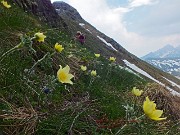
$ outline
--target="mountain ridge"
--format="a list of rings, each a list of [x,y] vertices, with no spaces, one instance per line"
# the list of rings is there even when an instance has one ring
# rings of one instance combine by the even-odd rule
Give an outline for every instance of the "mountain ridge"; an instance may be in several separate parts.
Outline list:
[[[73,31],[75,32],[70,34],[75,35],[76,31],[81,31],[85,34],[87,39],[84,45],[85,46],[92,50],[96,53],[100,53],[104,55],[106,57],[115,56],[118,63],[122,65],[122,66],[126,66],[128,67],[124,60],[126,60],[135,65],[149,74],[154,78],[158,80],[160,79],[160,82],[167,83],[166,85],[168,86],[171,85],[167,80],[162,77],[162,74],[168,78],[170,76],[164,72],[164,73],[160,70],[155,68],[151,65],[140,59],[126,50],[121,45],[111,38],[99,31],[94,27],[83,19],[79,19],[75,20],[68,16],[71,14],[62,14],[58,12],[60,17],[63,18],[64,18],[65,22],[70,26],[72,32]],[[177,78],[175,76],[173,79],[179,86],[180,84]],[[60,5],[62,6],[64,2],[63,3],[59,2],[57,2],[52,4],[55,6],[57,3],[61,3]],[[76,8],[73,12],[77,12]],[[106,43],[102,41],[102,39],[106,41]],[[175,88],[175,89],[179,91],[179,88]],[[145,76],[145,78],[149,79],[151,78],[149,78]],[[91,45],[95,43],[97,44],[95,45]],[[68,5],[67,3],[64,5]],[[153,73],[157,72],[156,73],[156,74]],[[170,81],[172,79],[171,77]],[[138,71],[133,71],[136,72]],[[73,26],[72,24],[73,22]]]
[[[180,46],[174,47],[171,45],[167,45],[162,48],[156,51],[152,52],[148,54],[141,58],[143,59],[147,62],[156,67],[164,71],[165,72],[169,73],[177,77],[178,78],[180,78]]]
[[[180,58],[180,45],[176,47],[172,47],[174,46],[167,44],[169,45],[164,46],[164,47],[157,50],[158,51],[151,52],[148,54],[142,57],[141,58],[141,59],[146,60],[146,59],[161,58]]]

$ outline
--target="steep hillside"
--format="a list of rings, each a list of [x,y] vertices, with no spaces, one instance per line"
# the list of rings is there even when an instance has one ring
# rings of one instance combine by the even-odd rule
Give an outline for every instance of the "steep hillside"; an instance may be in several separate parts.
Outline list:
[[[143,61],[127,51],[119,44],[111,38],[102,33],[95,28],[90,24],[83,19],[80,18],[82,18],[77,11],[77,10],[72,7],[64,2],[54,2],[53,4],[59,14],[59,16],[65,20],[65,21],[70,27],[72,34],[72,36],[76,34],[76,31],[82,31],[86,36],[86,43],[83,45],[85,46],[89,49],[93,51],[93,52],[100,53],[107,57],[112,56],[116,57],[116,61],[123,66],[124,66],[130,69],[134,72],[146,78],[156,82],[164,86],[166,86],[172,90],[171,88],[176,91],[180,93],[180,82],[177,78],[158,69]],[[177,86],[173,86],[173,84],[166,80],[170,80],[173,82],[177,84]],[[58,10],[58,9],[62,9],[63,10]]]
[[[153,67],[131,54],[112,39],[100,32],[80,17],[78,11],[65,3],[60,4],[54,9],[49,0],[10,0],[8,1],[1,1],[0,6],[0,90],[0,134],[5,135],[89,135],[106,135],[110,134],[119,135],[130,135],[134,134],[145,135],[162,135],[167,134],[172,135],[180,133],[179,118],[180,104],[179,92],[179,81],[175,78]],[[82,31],[86,36],[85,43],[81,44],[75,37],[76,31]],[[60,16],[55,12],[58,11]]]

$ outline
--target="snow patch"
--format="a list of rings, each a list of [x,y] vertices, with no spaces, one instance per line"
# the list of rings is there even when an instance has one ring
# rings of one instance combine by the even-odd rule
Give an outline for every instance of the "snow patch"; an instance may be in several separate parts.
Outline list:
[[[147,73],[135,65],[131,63],[126,60],[123,60],[127,66],[139,73],[151,79],[156,82],[160,82],[158,81],[151,76]]]
[[[60,9],[55,9],[56,11],[60,11]]]
[[[159,84],[163,86],[168,89],[171,93],[173,95],[179,96],[180,98],[180,93],[179,93],[172,89],[166,86],[164,86],[166,85],[162,83],[154,78],[144,71],[135,65],[126,60],[123,60],[127,66],[136,71],[137,72],[138,72],[143,75],[149,78]]]
[[[92,32],[88,29],[86,29],[88,32],[92,34]]]
[[[137,75],[134,71],[126,67],[124,69],[129,72],[134,74]]]
[[[86,24],[82,23],[79,23],[80,26],[84,26]]]
[[[180,88],[180,85],[179,85],[168,79],[164,77],[162,77],[171,83],[173,85],[171,86],[175,86],[179,88]]]
[[[108,46],[112,48],[113,50],[118,51],[118,50],[113,47],[112,44],[106,42],[106,40],[105,40],[99,36],[97,36],[98,38]]]
[[[166,88],[170,91],[172,95],[180,97],[180,93],[179,93],[176,91],[166,86],[164,87]]]

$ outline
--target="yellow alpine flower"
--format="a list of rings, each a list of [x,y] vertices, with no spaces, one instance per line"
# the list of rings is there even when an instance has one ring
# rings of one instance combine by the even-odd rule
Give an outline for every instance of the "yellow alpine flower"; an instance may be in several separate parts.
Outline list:
[[[144,112],[150,119],[158,121],[158,120],[162,120],[166,119],[166,117],[164,118],[160,118],[163,113],[163,110],[157,110],[156,107],[156,103],[155,105],[154,101],[150,101],[148,97],[146,97],[146,99],[143,104],[143,108]]]
[[[96,70],[92,70],[91,72],[91,76],[96,76],[97,75]]]
[[[62,52],[62,50],[64,50],[63,46],[58,43],[56,43],[54,47],[57,52]]]
[[[73,83],[71,80],[74,76],[73,75],[69,73],[70,69],[70,68],[67,64],[66,67],[62,68],[61,64],[60,66],[60,69],[58,70],[57,75],[59,82],[64,83],[74,84]]]
[[[42,42],[44,42],[44,40],[46,37],[43,33],[37,32],[39,33],[35,33],[34,36],[37,40],[37,41]]]
[[[136,89],[136,87],[133,87],[132,92],[133,94],[137,96],[141,96],[141,95],[143,92],[143,90]]]
[[[1,1],[1,3],[2,3],[4,7],[9,8],[12,6],[8,4],[7,1],[3,1],[5,0]]]
[[[108,59],[112,62],[115,62],[116,58],[115,57],[111,57]]]
[[[100,54],[95,54],[95,57],[98,57],[96,58],[100,57]]]
[[[87,67],[82,65],[81,64],[81,69],[82,71],[86,71],[87,69]]]

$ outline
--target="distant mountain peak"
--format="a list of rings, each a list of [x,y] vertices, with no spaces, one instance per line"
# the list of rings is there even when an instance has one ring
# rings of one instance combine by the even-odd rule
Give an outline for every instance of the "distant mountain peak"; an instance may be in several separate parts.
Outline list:
[[[154,59],[163,58],[180,58],[180,46],[176,47],[176,48],[169,44],[165,45],[162,49],[161,47],[159,50],[152,52],[151,52],[148,54],[142,57],[142,59],[146,60],[147,59],[152,59],[156,58]]]
[[[166,45],[162,48],[158,50],[160,50],[173,49],[175,48],[171,45],[169,44]]]

